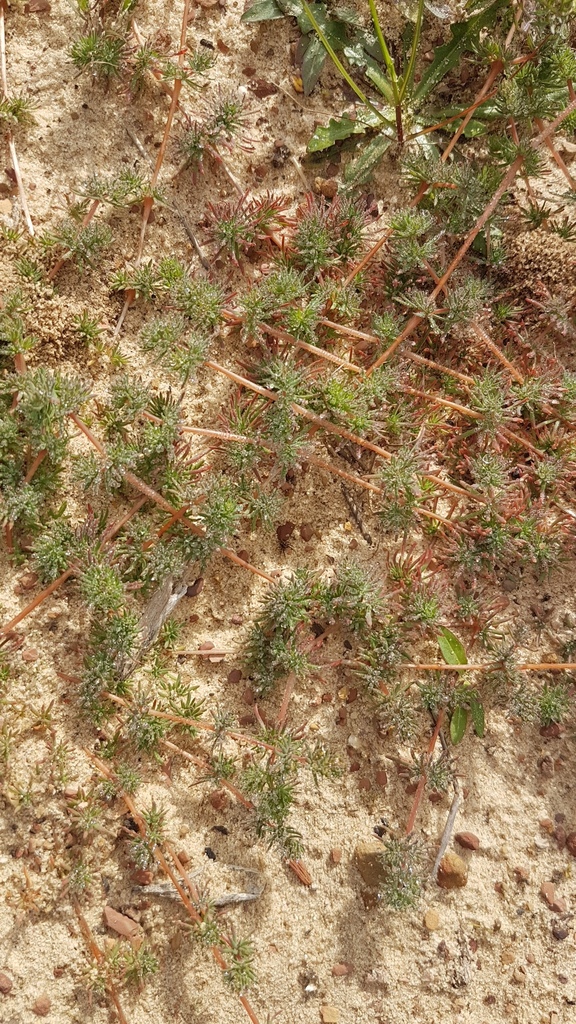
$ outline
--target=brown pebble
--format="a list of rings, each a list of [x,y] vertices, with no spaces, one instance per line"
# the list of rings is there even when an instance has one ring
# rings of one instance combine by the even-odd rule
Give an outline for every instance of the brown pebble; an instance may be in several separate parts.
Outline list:
[[[352,971],[352,965],[348,963],[336,963],[332,968],[332,976],[339,977],[349,975]]]
[[[221,811],[225,809],[228,803],[228,797],[224,790],[217,790],[209,793],[208,799],[212,807],[217,811]]]
[[[455,835],[455,840],[462,848],[474,851],[478,851],[480,844],[480,840],[473,832],[460,832]]]
[[[323,1024],[339,1024],[340,1018],[340,1014],[339,1009],[331,1005],[323,1005],[320,1011]]]
[[[243,714],[239,719],[239,725],[244,728],[254,725],[256,721],[255,715],[251,713]]]
[[[291,522],[287,522],[277,527],[276,531],[277,537],[281,547],[285,547],[295,528],[295,524]]]
[[[547,726],[543,726],[540,730],[540,735],[546,738],[559,738],[563,730],[559,723],[554,722]]]
[[[556,886],[550,881],[542,883],[540,890],[540,894],[551,910],[558,913],[565,913],[567,909],[566,901],[562,898],[556,896]]]
[[[387,786],[388,778],[386,771],[382,770],[378,770],[375,774],[375,780],[377,785],[383,788]]]
[[[132,872],[131,878],[134,883],[141,886],[146,886],[152,883],[154,876],[153,872],[151,870],[143,869],[137,869]]]
[[[14,588],[14,594],[21,595],[36,586],[39,578],[37,573],[33,572],[27,572],[20,578]]]
[[[560,925],[561,924],[556,923],[552,927],[552,935],[556,940],[561,941],[567,938],[569,934],[569,929]]]
[[[436,910],[430,909],[426,911],[424,918],[424,925],[428,931],[434,931],[438,929],[440,925],[440,920],[439,915]]]
[[[346,704],[350,704],[354,702],[358,699],[358,689],[355,687],[350,687],[346,699]]]
[[[303,524],[300,528],[300,535],[302,539],[306,543],[310,541],[314,534],[313,528],[308,524]]]
[[[327,179],[320,177],[316,177],[314,183],[315,191],[329,199],[334,199],[338,191],[338,182],[334,179]]]
[[[21,656],[23,661],[31,663],[37,660],[39,656],[38,650],[34,648],[31,648],[23,650]]]
[[[182,850],[178,852],[177,856],[182,865],[185,867],[190,864],[191,860],[190,856],[186,850]]]
[[[517,882],[525,884],[529,882],[530,874],[528,869],[524,867],[514,867],[514,874]]]
[[[230,619],[231,624],[236,625],[242,625],[244,621],[244,619],[239,615],[232,615]]]
[[[66,969],[66,965],[59,965],[54,967],[53,972],[54,978],[58,979],[64,976]]]
[[[232,685],[236,684],[241,681],[242,677],[242,671],[239,669],[234,669],[229,672],[227,678],[227,682]]]
[[[45,1017],[50,1013],[51,1005],[51,1000],[45,993],[35,1001],[32,1007],[32,1012],[38,1016]]]
[[[442,859],[438,870],[437,881],[439,887],[446,889],[451,889],[463,887],[467,884],[468,876],[468,870],[465,861],[453,852],[449,851]]]
[[[140,930],[138,925],[132,920],[109,906],[105,906],[103,914],[105,923],[111,930],[129,939],[135,938],[138,934]]]
[[[0,992],[4,995],[9,994],[13,986],[13,981],[6,973],[0,972]]]
[[[190,598],[198,596],[201,592],[203,588],[204,584],[204,579],[201,577],[195,580],[191,585],[187,587],[186,593],[186,597]]]
[[[576,857],[576,831],[571,831],[566,835],[566,839],[565,843],[567,851],[574,857]]]
[[[210,641],[203,641],[198,647],[198,651],[209,651],[215,649],[214,643]]]
[[[540,820],[539,825],[542,830],[549,835],[553,834],[554,826],[553,821],[549,818],[545,818]]]
[[[237,552],[237,556],[243,561],[245,562],[249,562],[250,560],[250,555],[248,551],[244,549],[242,549]]]
[[[387,875],[387,869],[383,860],[383,852],[384,848],[382,843],[376,840],[372,840],[357,843],[354,853],[354,858],[356,866],[366,884],[371,887],[376,888],[380,887],[386,879]]]
[[[247,687],[242,694],[242,698],[243,702],[250,706],[254,704],[255,695],[253,690],[249,687]]]
[[[342,856],[342,850],[339,848],[333,848],[330,855],[333,865],[337,865],[341,862]]]
[[[368,792],[371,788],[371,781],[367,778],[361,778],[358,783],[359,789]]]
[[[333,694],[329,692],[324,692],[326,693],[323,693],[321,698],[322,702],[327,703],[332,703],[334,698]]]
[[[534,954],[530,953],[528,953],[526,957],[526,961],[530,964],[534,964],[536,962],[536,958]]]
[[[433,804],[439,804],[443,799],[443,794],[438,791],[432,791],[428,796],[428,800]]]

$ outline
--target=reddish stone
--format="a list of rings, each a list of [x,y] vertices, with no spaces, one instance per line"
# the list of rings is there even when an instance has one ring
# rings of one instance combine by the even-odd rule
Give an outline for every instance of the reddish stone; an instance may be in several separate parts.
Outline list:
[[[540,893],[546,903],[551,910],[557,913],[565,913],[567,909],[566,901],[560,897],[556,897],[556,886],[551,882],[543,882],[540,888]]]
[[[566,848],[570,854],[574,857],[576,857],[576,831],[570,831],[566,836]]]
[[[9,994],[13,986],[13,982],[11,978],[6,974],[2,972],[0,975],[0,992],[4,995]]]
[[[470,832],[461,832],[455,835],[455,840],[462,848],[474,851],[478,851],[480,844],[479,838],[474,834]]]
[[[339,848],[333,848],[331,851],[331,858],[333,865],[337,865],[341,862],[342,856],[342,850]]]

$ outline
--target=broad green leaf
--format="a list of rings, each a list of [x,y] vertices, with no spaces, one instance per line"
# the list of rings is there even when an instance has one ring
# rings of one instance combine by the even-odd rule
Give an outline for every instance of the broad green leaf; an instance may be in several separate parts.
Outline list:
[[[469,700],[469,707],[475,733],[478,737],[483,738],[485,731],[485,717],[483,705],[476,697],[471,697]]]
[[[364,72],[366,76],[376,87],[386,99],[388,103],[393,104],[394,100],[392,88],[384,72],[380,66],[364,49],[360,41],[353,43],[355,44],[345,46],[343,52],[350,64],[359,68]]]
[[[280,9],[275,0],[257,0],[241,17],[241,21],[245,23],[250,23],[278,19],[285,17],[284,12]]]
[[[381,160],[394,140],[390,137],[380,134],[375,137],[365,148],[360,156],[348,165],[344,174],[344,179],[347,183],[356,185],[364,183],[370,176],[375,168]]]
[[[422,102],[426,97],[442,80],[446,75],[458,62],[462,53],[468,49],[476,38],[481,29],[492,23],[498,10],[505,4],[508,0],[495,0],[490,6],[466,21],[451,25],[452,38],[448,43],[436,49],[433,61],[425,71],[413,95],[414,102]]]
[[[345,115],[339,119],[331,118],[328,125],[318,126],[315,131],[307,146],[307,151],[310,153],[322,151],[332,146],[338,141],[346,139],[355,134],[364,134],[367,130],[366,126]]]
[[[437,639],[442,655],[447,664],[452,665],[463,665],[467,664],[467,657],[464,647],[458,637],[446,628],[442,628],[441,633]]]
[[[302,78],[304,93],[307,97],[311,93],[317,83],[326,60],[327,52],[319,38],[314,35],[310,40],[306,49],[302,63]]]
[[[453,745],[459,744],[462,740],[465,734],[468,720],[468,713],[466,709],[461,707],[456,707],[452,715],[450,723],[450,735]]]

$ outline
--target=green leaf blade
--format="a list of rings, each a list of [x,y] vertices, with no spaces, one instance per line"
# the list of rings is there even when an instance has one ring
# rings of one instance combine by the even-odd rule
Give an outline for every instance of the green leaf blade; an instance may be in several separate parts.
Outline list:
[[[274,0],[257,0],[254,4],[243,13],[240,20],[244,23],[253,23],[262,21],[275,20],[285,17],[284,13],[279,7]]]
[[[456,707],[451,717],[450,726],[450,736],[453,745],[458,745],[463,739],[465,734],[468,721],[468,713],[466,709],[461,707]]]
[[[467,657],[464,646],[457,636],[448,629],[443,628],[440,635],[436,638],[444,659],[448,665],[467,665]]]
[[[413,94],[413,100],[417,103],[423,101],[428,95],[456,65],[462,53],[469,49],[472,43],[482,29],[494,23],[495,17],[499,9],[505,4],[506,0],[495,0],[490,6],[466,21],[451,25],[452,38],[444,45],[436,49],[432,63],[426,69],[418,85]]]

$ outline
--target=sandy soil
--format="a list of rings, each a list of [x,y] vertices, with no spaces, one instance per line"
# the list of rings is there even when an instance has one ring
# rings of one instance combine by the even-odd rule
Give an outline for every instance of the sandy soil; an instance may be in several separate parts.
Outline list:
[[[313,885],[306,889],[252,834],[248,812],[233,801],[217,812],[193,770],[170,758],[157,768],[145,761],[138,805],[145,808],[154,799],[167,809],[169,840],[186,853],[215,897],[226,883],[226,863],[260,870],[265,888],[259,900],[227,913],[239,932],[254,938],[258,979],[250,997],[261,1023],[317,1024],[324,1004],[338,1008],[340,1024],[429,1024],[439,1021],[569,1024],[576,1004],[575,883],[574,860],[540,822],[576,829],[574,740],[569,732],[555,739],[512,726],[498,710],[490,713],[485,739],[467,738],[458,750],[457,766],[465,797],[455,828],[477,834],[481,849],[461,855],[469,862],[469,884],[455,893],[428,885],[418,910],[398,916],[375,905],[353,863],[355,844],[370,837],[381,816],[401,829],[412,799],[386,757],[409,753],[380,733],[365,696],[347,704],[351,675],[325,669],[297,690],[290,721],[325,741],[344,767],[341,779],[315,787],[305,777],[297,798],[293,824],[301,830]],[[8,699],[23,711],[15,758],[0,806],[0,969],[14,979],[11,993],[0,997],[0,1022],[26,1024],[34,1020],[33,1003],[44,992],[51,998],[50,1022],[104,1022],[112,1018],[108,1003],[89,997],[85,980],[89,957],[70,903],[60,893],[76,851],[69,846],[70,804],[46,773],[49,734],[31,728],[34,710],[53,701],[54,736],[68,746],[70,782],[89,787],[93,771],[83,749],[97,750],[94,732],[77,714],[72,685],[61,678],[79,672],[88,617],[72,584],[50,599],[24,624],[25,645],[15,657]],[[54,225],[78,183],[91,172],[143,166],[141,156],[125,131],[128,125],[153,157],[163,131],[168,100],[158,96],[130,103],[120,92],[92,87],[87,76],[77,78],[65,52],[81,23],[66,0],[53,0],[50,11],[27,13],[23,3],[9,9],[7,21],[8,79],[15,91],[26,90],[35,100],[37,125],[24,134],[18,148],[35,227],[40,232]],[[242,3],[232,0],[225,7],[197,8],[188,37],[225,44],[208,91],[239,83],[247,92],[251,149],[236,150],[229,162],[239,182],[300,198],[327,164],[302,165],[300,158],[314,125],[347,99],[329,72],[309,100],[293,90],[290,44],[298,35],[288,22],[241,26]],[[121,828],[127,809],[116,802],[105,813],[101,832],[83,853],[100,875],[84,911],[101,947],[109,934],[101,919],[104,904],[135,913],[160,961],[160,971],[140,994],[122,996],[129,1024],[234,1024],[246,1018],[210,957],[187,935],[183,907],[132,891],[131,869]],[[88,307],[113,327],[122,301],[107,291],[111,271],[136,255],[140,213],[122,212],[109,217],[115,243],[96,271],[82,277],[66,266],[55,291],[36,288],[29,327],[41,340],[30,359],[92,377],[96,394],[104,394],[114,371],[105,358],[88,358],[76,345],[71,323],[76,312]],[[318,535],[307,545],[296,531],[285,552],[273,536],[242,536],[237,542],[265,572],[304,566],[327,571],[349,551],[378,571],[386,561],[387,541],[369,547],[352,521],[338,482],[313,469],[299,476],[283,512],[287,521],[312,524]],[[267,584],[217,557],[212,561],[201,597],[183,600],[177,616],[186,622],[181,647],[192,650],[205,641],[236,651]],[[557,656],[546,626],[560,634],[576,617],[573,558],[550,580],[526,573],[508,588],[509,605],[498,621],[504,626],[523,619],[527,630],[521,653],[529,660]],[[182,659],[181,672],[214,707],[224,705],[243,716],[245,681],[227,682],[234,656],[212,666],[193,656]],[[200,238],[206,201],[236,195],[220,168],[208,164],[197,182],[186,172],[177,180],[177,199]],[[184,400],[188,421],[213,427],[230,387],[204,369]],[[147,230],[146,259],[174,252],[197,266],[197,258],[175,214],[163,208]],[[129,368],[153,386],[163,379],[156,366],[146,363],[135,339],[144,314],[136,304],[118,341]],[[179,35],[180,3],[144,1],[136,14],[143,33]],[[432,849],[443,831],[451,799],[424,803],[417,827]],[[2,556],[1,619],[11,619],[31,597],[13,592],[21,573]],[[396,167],[388,161],[370,188],[385,209],[400,201]],[[2,290],[17,286],[14,246],[0,253]],[[553,913],[539,896],[544,881],[555,881],[567,913]],[[277,94],[257,100],[249,86],[256,78],[275,84]],[[274,166],[274,140],[281,140],[296,159]],[[423,918],[430,907],[438,911],[438,929],[429,932]],[[166,181],[177,165],[178,154],[171,150],[163,173]],[[227,338],[215,358],[233,358]],[[349,963],[350,974],[333,976],[334,965]],[[346,740],[357,735],[360,749],[350,755]],[[221,267],[222,280],[237,278],[234,268]],[[388,772],[388,786],[377,785],[376,771]],[[32,649],[39,657],[30,663],[21,656]],[[332,849],[342,850],[341,863],[333,864]],[[363,504],[367,525],[373,522],[369,504]],[[329,649],[336,659],[342,653],[335,640]],[[5,175],[3,196],[14,196]],[[532,610],[546,607],[545,622]]]

